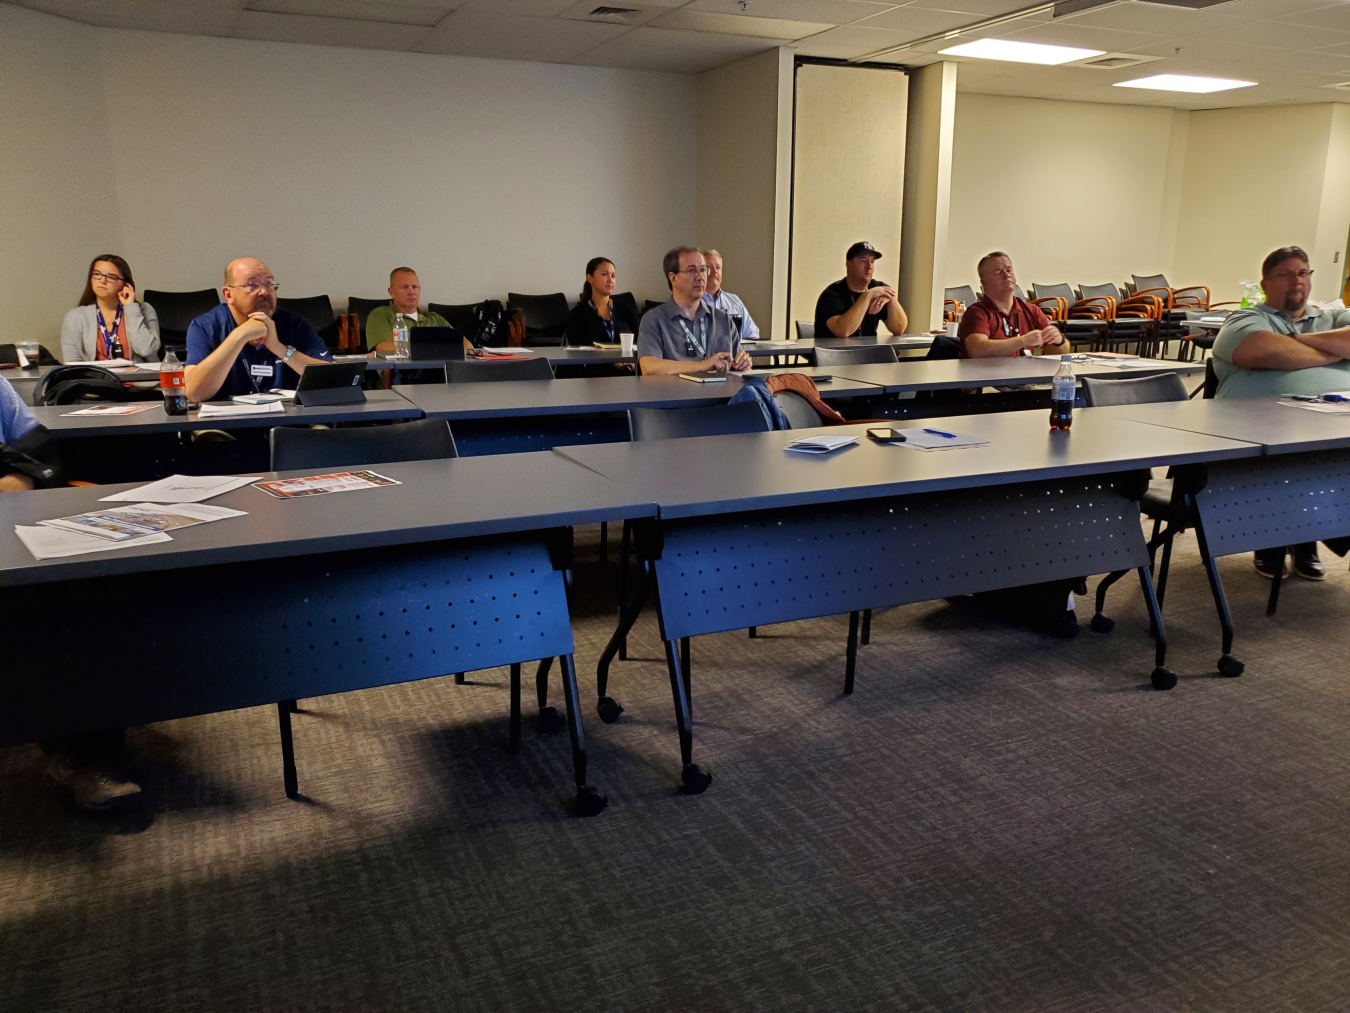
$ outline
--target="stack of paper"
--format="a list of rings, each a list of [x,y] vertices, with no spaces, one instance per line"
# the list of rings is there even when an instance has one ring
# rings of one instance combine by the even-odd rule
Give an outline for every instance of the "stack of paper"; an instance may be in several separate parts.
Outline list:
[[[136,365],[132,360],[121,358],[114,358],[114,359],[79,361],[71,361],[64,363],[65,365],[88,366],[93,366],[110,368],[115,367],[124,367]],[[146,364],[148,368],[159,368],[157,363]]]
[[[171,541],[168,531],[237,516],[243,516],[246,512],[201,504],[193,505],[159,506],[149,503],[136,503],[57,519],[40,521],[37,526],[14,525],[16,534],[36,559],[54,558],[115,548],[130,547]]]
[[[100,502],[199,503],[257,480],[257,476],[194,476],[175,475],[140,487],[100,498]]]
[[[279,400],[263,404],[248,404],[234,403],[220,404],[210,403],[202,404],[197,417],[203,420],[215,418],[238,417],[273,414],[284,414],[284,409]]]
[[[257,405],[296,398],[296,390],[274,389],[265,393],[256,393],[236,395],[231,398],[233,403]]]
[[[1341,414],[1350,415],[1350,402],[1331,403],[1321,402],[1303,402],[1279,401],[1282,406],[1301,408],[1327,414]]]
[[[858,436],[846,434],[817,434],[819,435],[804,436],[793,440],[784,448],[788,451],[815,454],[825,454],[849,445],[858,443]]]
[[[143,403],[105,403],[95,405],[71,412],[63,413],[63,417],[68,416],[93,416],[108,415],[113,416],[130,415],[160,407],[159,403]]]
[[[907,439],[900,446],[921,450],[944,450],[966,447],[987,445],[989,441],[931,428],[908,428],[899,430]]]

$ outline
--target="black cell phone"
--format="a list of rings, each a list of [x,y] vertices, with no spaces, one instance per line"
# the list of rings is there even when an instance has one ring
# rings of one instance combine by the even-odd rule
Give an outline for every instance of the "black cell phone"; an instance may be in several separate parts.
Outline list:
[[[883,443],[906,442],[906,437],[899,431],[892,428],[870,428],[866,431],[868,437],[876,442]]]

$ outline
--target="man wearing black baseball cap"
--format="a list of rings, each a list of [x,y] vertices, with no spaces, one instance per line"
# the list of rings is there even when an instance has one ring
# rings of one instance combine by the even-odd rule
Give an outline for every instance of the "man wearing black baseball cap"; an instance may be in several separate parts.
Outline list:
[[[817,338],[864,336],[877,336],[877,322],[884,320],[889,331],[897,335],[903,334],[907,325],[907,317],[894,289],[873,278],[874,262],[882,256],[869,242],[855,242],[846,253],[846,277],[828,286],[819,296],[815,311],[815,334]]]

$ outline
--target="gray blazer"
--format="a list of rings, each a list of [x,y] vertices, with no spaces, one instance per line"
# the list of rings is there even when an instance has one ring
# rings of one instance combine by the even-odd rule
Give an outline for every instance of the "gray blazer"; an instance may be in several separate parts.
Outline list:
[[[61,336],[61,357],[63,362],[96,360],[98,340],[97,307],[95,303],[70,310],[63,320]],[[133,361],[158,361],[160,346],[159,324],[154,307],[146,303],[133,301],[124,308],[124,318]]]

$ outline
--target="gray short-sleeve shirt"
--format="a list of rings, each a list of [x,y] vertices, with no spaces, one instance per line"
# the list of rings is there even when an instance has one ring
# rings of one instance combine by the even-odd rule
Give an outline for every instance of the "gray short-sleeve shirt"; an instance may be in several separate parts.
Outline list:
[[[1262,303],[1232,313],[1223,323],[1213,346],[1214,369],[1220,383],[1216,395],[1220,398],[1235,398],[1273,396],[1286,393],[1314,395],[1350,389],[1350,361],[1345,360],[1327,365],[1295,370],[1250,369],[1237,366],[1232,360],[1232,355],[1246,338],[1262,330],[1287,335],[1314,333],[1350,326],[1350,309],[1322,310],[1309,307],[1298,321],[1274,307]]]
[[[732,320],[725,311],[700,303],[693,319],[686,317],[674,300],[670,299],[643,315],[639,328],[637,347],[639,358],[648,356],[668,360],[696,362],[704,360],[718,352],[729,352],[734,358],[741,350],[739,337],[734,333]]]

